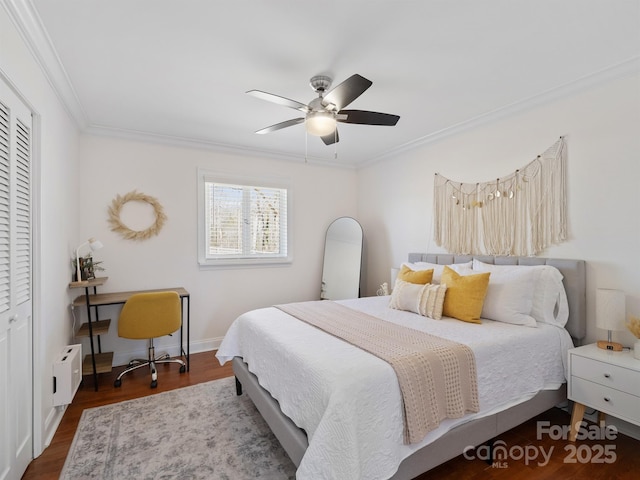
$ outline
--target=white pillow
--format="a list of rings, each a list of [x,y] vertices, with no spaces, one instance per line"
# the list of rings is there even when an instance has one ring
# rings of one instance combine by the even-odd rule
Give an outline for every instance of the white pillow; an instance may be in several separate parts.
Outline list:
[[[424,284],[416,284],[397,279],[394,286],[390,300],[389,307],[395,309],[419,313],[420,309],[419,301]]]
[[[415,271],[433,269],[434,271],[432,280],[431,284],[439,284],[442,274],[445,265],[429,263],[430,262],[420,262],[410,263],[406,262],[402,263]],[[472,263],[470,260],[469,262],[454,264],[446,265],[448,266],[458,273],[461,273],[457,270],[465,268],[472,268]]]
[[[389,305],[390,308],[412,312],[438,320],[441,320],[444,300],[446,289],[446,285],[420,284],[415,284],[396,279],[395,287],[392,293]]]
[[[567,295],[561,280],[560,285],[557,289],[558,293],[556,302],[553,302],[553,298],[552,296],[550,302],[554,304],[554,308],[552,312],[550,309],[545,310],[546,314],[541,321],[562,327],[566,326],[569,316],[569,309]]]
[[[532,272],[534,279],[532,308],[530,314],[536,321],[553,324],[562,327],[566,325],[569,316],[568,303],[564,286],[562,282],[563,276],[557,268],[549,265],[497,265],[487,264],[475,259],[473,261],[473,269],[477,271],[491,271],[489,272],[513,270],[518,271],[520,270]]]
[[[421,316],[422,315],[439,321],[442,317],[443,306],[447,288],[445,284],[440,285],[434,284],[424,284],[419,306]]]
[[[567,296],[562,282],[563,276],[555,267],[549,266],[536,266],[541,272],[534,293],[534,305],[531,314],[542,322],[564,327],[568,320],[569,313]]]
[[[531,327],[537,327],[536,321],[530,314],[533,302],[534,276],[527,271],[507,270],[501,271],[490,271],[489,284],[483,305],[481,317],[506,323]]]

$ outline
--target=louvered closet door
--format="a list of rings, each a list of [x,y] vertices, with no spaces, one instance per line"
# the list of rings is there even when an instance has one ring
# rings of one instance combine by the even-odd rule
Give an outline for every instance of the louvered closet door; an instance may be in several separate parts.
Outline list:
[[[32,439],[32,325],[31,184],[31,113],[0,78],[0,445],[0,479],[20,479],[33,456]]]

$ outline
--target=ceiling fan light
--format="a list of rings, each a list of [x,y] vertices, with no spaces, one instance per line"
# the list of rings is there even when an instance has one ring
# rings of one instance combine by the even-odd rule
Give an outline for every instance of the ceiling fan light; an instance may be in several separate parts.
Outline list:
[[[324,112],[312,112],[306,115],[305,126],[308,133],[315,136],[325,136],[335,131],[336,127],[336,119],[332,114]]]

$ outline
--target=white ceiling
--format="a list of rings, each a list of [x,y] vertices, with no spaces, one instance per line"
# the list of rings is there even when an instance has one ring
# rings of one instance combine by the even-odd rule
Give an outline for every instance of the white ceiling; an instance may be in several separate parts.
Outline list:
[[[304,161],[306,139],[309,160],[334,163],[335,149],[306,134],[302,124],[266,135],[255,135],[253,131],[301,115],[298,111],[245,95],[246,90],[258,89],[307,103],[316,95],[308,85],[310,76],[323,73],[334,78],[334,86],[356,72],[373,81],[373,86],[348,107],[396,114],[402,117],[395,127],[339,125],[338,163],[350,166],[366,164],[459,130],[636,69],[640,63],[640,0],[459,0],[453,1],[309,0],[53,0],[11,0],[36,10],[36,23],[24,27],[58,91],[83,131],[179,142],[232,151],[238,150]]]

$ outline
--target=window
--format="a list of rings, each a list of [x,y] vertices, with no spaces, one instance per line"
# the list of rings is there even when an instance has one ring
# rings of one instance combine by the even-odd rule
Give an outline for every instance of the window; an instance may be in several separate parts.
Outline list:
[[[291,262],[291,252],[289,238],[289,214],[290,190],[284,181],[243,177],[235,177],[199,170],[198,176],[199,206],[199,262],[201,266],[251,265],[285,263]]]

